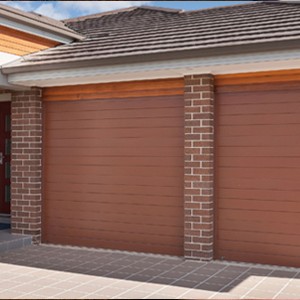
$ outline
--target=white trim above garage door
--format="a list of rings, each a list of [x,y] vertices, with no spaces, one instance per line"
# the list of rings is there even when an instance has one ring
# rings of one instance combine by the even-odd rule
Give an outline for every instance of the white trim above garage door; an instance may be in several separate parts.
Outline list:
[[[284,51],[279,51],[215,56],[196,58],[139,63],[124,64],[104,66],[74,68],[55,70],[45,70],[15,74],[9,74],[8,80],[12,84],[27,86],[33,86],[46,87],[53,86],[74,85],[92,83],[99,83],[125,81],[158,79],[169,78],[176,78],[191,74],[202,74],[206,73],[215,74],[228,74],[279,70],[300,69],[300,52],[297,50],[286,50]]]

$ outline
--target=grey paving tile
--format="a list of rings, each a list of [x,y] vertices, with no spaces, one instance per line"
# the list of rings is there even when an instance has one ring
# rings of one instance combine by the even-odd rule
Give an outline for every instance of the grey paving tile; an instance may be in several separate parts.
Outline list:
[[[208,279],[208,277],[206,275],[194,273],[193,273],[185,275],[181,278],[182,280],[193,281],[198,281],[196,282],[200,283]]]
[[[128,291],[124,293],[117,296],[118,299],[142,299],[148,296],[148,294],[144,292],[138,291]]]
[[[178,286],[166,286],[157,292],[160,294],[162,294],[167,295],[172,297],[170,298],[175,298],[189,291],[191,289]]]
[[[0,299],[8,299],[20,297],[25,295],[26,293],[14,290],[8,290],[10,291],[6,290],[8,291],[0,291]]]
[[[66,291],[53,297],[55,299],[79,299],[84,297],[88,295],[87,293],[78,292],[77,290],[77,292],[73,291]]]
[[[158,265],[150,261],[137,261],[139,262],[132,263],[131,266],[137,268],[142,269],[140,270],[144,269],[151,268],[156,268],[157,266]]]
[[[32,290],[32,293],[39,295],[44,298],[51,297],[53,297],[65,291],[62,289],[55,288],[49,287],[45,287],[40,289],[34,290]]]
[[[85,284],[75,286],[70,290],[75,291],[87,293],[94,293],[103,288],[104,287],[100,284],[96,285],[98,284],[85,283]]]
[[[121,271],[115,271],[117,272],[112,272],[107,274],[107,276],[112,277],[110,278],[123,279],[127,278],[132,275],[130,274],[132,273],[127,273],[127,272],[125,273]]]
[[[258,290],[254,290],[250,292],[243,297],[245,299],[273,299],[276,295],[278,293],[274,292],[270,292]]]
[[[154,293],[156,294],[152,294],[144,298],[145,299],[172,299],[172,298],[171,296],[158,293]]]
[[[27,275],[25,274],[26,275],[21,275],[13,278],[13,281],[19,283],[23,284],[26,283],[32,282],[36,280],[37,278],[34,276]]]
[[[240,299],[242,298],[238,295],[227,293],[217,293],[217,294],[210,298],[211,299]]]
[[[31,292],[39,289],[42,287],[34,285],[30,283],[25,283],[27,284],[16,285],[18,286],[13,287],[13,289],[19,292],[24,293],[31,293]]]
[[[205,281],[205,283],[210,284],[214,284],[218,285],[225,286],[231,283],[232,282],[232,278],[230,278],[214,276],[215,277],[210,278]]]
[[[180,299],[207,299],[216,294],[213,292],[208,291],[204,290],[198,290],[192,289],[194,290],[190,290],[185,293],[181,295],[179,295]]]
[[[274,298],[276,299],[297,299],[299,300],[300,298],[299,294],[293,294],[285,293],[281,293]]]
[[[164,273],[163,271],[156,269],[155,269],[149,268],[151,269],[146,269],[142,271],[139,271],[138,274],[141,275],[145,275],[154,276],[152,277],[158,276]]]
[[[162,277],[171,278],[175,280],[179,279],[186,275],[186,273],[184,272],[178,272],[177,270],[177,272],[170,270],[172,271],[167,271],[163,273],[162,272],[160,276]]]
[[[154,293],[163,288],[164,286],[164,285],[153,283],[146,282],[148,283],[141,283],[140,285],[133,289],[134,290],[146,292],[149,294]]]
[[[111,298],[115,297],[121,294],[126,292],[128,290],[124,289],[120,289],[111,287],[107,287],[103,289],[102,289],[97,292],[94,293],[92,293],[98,297],[105,298],[103,299]]]
[[[171,285],[174,286],[182,287],[187,288],[193,288],[199,285],[199,282],[197,281],[191,281],[183,280],[183,279],[172,283]]]
[[[263,282],[258,285],[257,285],[255,289],[258,290],[272,292],[276,292],[274,293],[281,291],[282,287],[289,282],[287,278],[286,280],[280,283],[278,283],[275,281],[273,280],[272,282],[271,280],[269,281],[264,280]]]
[[[111,284],[111,287],[123,289],[131,289],[136,288],[141,285],[143,284],[140,282],[133,281],[129,280],[118,280]]]
[[[170,284],[175,281],[175,280],[171,278],[161,277],[156,277],[152,278],[148,281],[151,282],[161,284]]]
[[[148,256],[142,261],[146,261],[150,262],[154,264],[162,262],[166,259],[165,258],[156,256]]]
[[[129,280],[137,281],[142,282],[146,282],[152,280],[154,277],[150,275],[144,274],[132,274],[134,275],[130,275],[130,276],[126,278]]]
[[[295,294],[296,294],[300,295],[300,285],[296,283],[289,283],[282,291],[282,293]]]
[[[197,289],[209,291],[217,292],[221,291],[224,286],[224,285],[216,283],[212,283],[204,282],[200,284],[195,287]]]
[[[42,278],[34,280],[31,284],[35,285],[36,286],[42,287],[51,286],[59,282],[59,280],[58,279],[43,277]]]
[[[25,294],[21,296],[15,297],[18,299],[42,299],[42,297],[43,296],[32,293],[28,293],[30,294]]]
[[[290,279],[295,277],[298,273],[297,271],[278,270],[273,271],[269,276],[272,277],[286,278]]]

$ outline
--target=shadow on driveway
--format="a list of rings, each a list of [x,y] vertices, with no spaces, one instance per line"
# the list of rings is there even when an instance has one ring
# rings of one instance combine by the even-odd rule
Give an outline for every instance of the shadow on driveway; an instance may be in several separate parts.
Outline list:
[[[160,285],[165,293],[155,294],[155,290],[148,295],[153,298],[165,296],[175,298],[176,289],[186,299],[199,297],[203,294],[203,298],[240,298],[244,297],[255,298],[262,296],[266,298],[277,298],[284,297],[290,299],[300,295],[300,270],[247,265],[232,264],[220,262],[212,262],[206,263],[195,261],[185,261],[181,258],[174,257],[96,250],[42,245],[38,246],[30,246],[22,249],[1,253],[0,258],[0,263],[56,271],[87,275],[104,278],[116,279],[124,285],[124,281],[133,282],[143,293],[142,283]],[[133,285],[130,290],[135,290]]]

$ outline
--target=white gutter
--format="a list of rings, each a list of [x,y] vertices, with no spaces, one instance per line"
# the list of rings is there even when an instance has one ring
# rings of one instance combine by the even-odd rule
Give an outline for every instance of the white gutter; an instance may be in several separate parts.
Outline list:
[[[72,68],[68,69],[27,72],[15,74],[9,74],[8,79],[11,84],[45,87],[50,86],[77,85],[81,84],[141,80],[161,78],[172,78],[181,77],[188,74],[201,74],[205,73],[218,74],[227,74],[277,70],[296,69],[300,69],[300,52],[297,50],[284,50],[282,51],[274,51],[253,53],[216,56],[196,58],[159,61],[151,62],[93,67]]]
[[[19,59],[21,57],[16,55],[6,53],[4,52],[0,52],[0,69],[1,69],[2,66],[3,65]],[[1,70],[0,71],[0,88],[5,89],[18,89],[16,90],[23,89],[19,86],[14,86],[14,85],[9,83],[8,80],[8,76],[3,74],[2,74]],[[1,93],[0,96],[2,95]],[[1,98],[0,100],[1,102]]]

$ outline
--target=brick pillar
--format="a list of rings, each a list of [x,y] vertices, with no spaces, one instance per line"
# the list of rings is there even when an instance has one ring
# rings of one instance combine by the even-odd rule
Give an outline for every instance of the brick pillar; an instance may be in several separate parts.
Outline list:
[[[42,192],[41,188],[42,172],[42,111],[41,90],[36,88],[29,91],[13,92],[12,97],[12,129],[11,184],[11,213],[12,233],[17,234],[32,235],[34,243],[39,243],[41,235],[41,208]]]
[[[214,88],[213,75],[191,75],[185,76],[185,94],[184,98],[185,104],[185,173],[184,180],[185,186],[184,190],[185,220],[185,242],[184,249],[186,258],[205,260],[213,260],[213,244],[214,216],[213,212],[214,200],[214,102]]]

